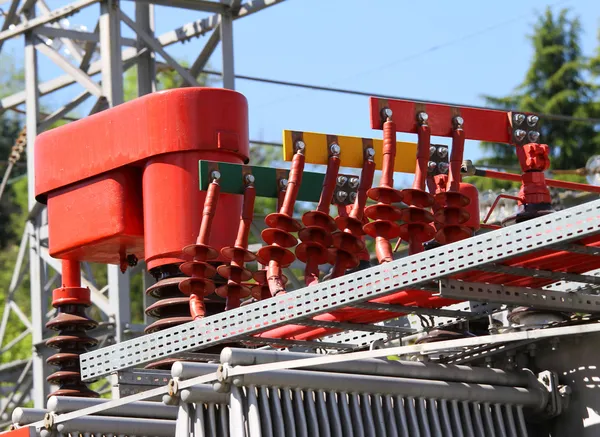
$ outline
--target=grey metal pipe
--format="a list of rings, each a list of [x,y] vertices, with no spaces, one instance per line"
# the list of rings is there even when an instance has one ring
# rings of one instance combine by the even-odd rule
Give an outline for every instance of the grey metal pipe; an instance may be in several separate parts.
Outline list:
[[[280,389],[281,396],[281,400],[283,413],[284,424],[286,431],[285,435],[291,437],[296,437],[296,425],[292,403],[291,396],[291,389]]]
[[[219,393],[215,392],[211,385],[200,385],[194,386],[181,390],[180,397],[183,402],[190,403],[208,403],[227,404],[229,401],[229,393]]]
[[[231,437],[246,437],[245,429],[243,409],[243,398],[241,389],[232,385],[231,390],[230,399],[229,418]]]
[[[70,420],[70,421],[57,424],[56,428],[59,433],[68,433],[83,430],[94,434],[99,433],[105,434],[110,433],[129,435],[139,435],[151,437],[174,437],[176,428],[175,421],[170,420],[156,419],[126,418],[116,417],[88,416]]]
[[[353,373],[369,375],[406,377],[413,378],[498,385],[528,387],[532,380],[532,375],[527,372],[508,372],[501,369],[472,367],[457,365],[446,365],[431,363],[375,359],[365,359],[306,367],[312,371],[322,371],[344,373]],[[319,357],[317,354],[263,350],[254,350],[234,348],[226,348],[221,351],[220,359],[222,364],[226,363],[232,366],[241,365],[245,366]]]
[[[296,416],[297,434],[298,437],[309,437],[307,424],[306,421],[306,416],[303,404],[302,390],[295,388],[293,395],[293,400],[294,412]]]
[[[189,437],[191,429],[190,428],[190,404],[183,402],[181,402],[178,409],[178,414],[176,422],[176,426],[175,437]]]
[[[173,363],[171,370],[171,374],[173,378],[178,378],[182,380],[189,379],[198,376],[205,375],[216,371],[219,366],[216,364],[203,363],[187,362],[178,362]]]
[[[193,433],[194,437],[206,437],[205,429],[204,410],[204,404],[200,403],[198,404],[194,404],[194,412]]]
[[[428,419],[427,415],[426,400],[421,398],[415,400],[417,413],[418,414],[421,431],[423,437],[432,437]]]
[[[350,387],[356,392],[400,395],[429,398],[465,400],[492,403],[504,403],[517,404],[538,409],[544,408],[547,402],[548,394],[540,388],[530,389],[519,387],[511,387],[457,383],[434,380],[403,378],[379,377],[368,375],[343,374],[324,372],[289,370],[278,370],[234,376],[233,383],[239,385],[265,385],[269,386],[309,388],[316,390],[326,390],[345,391]]]
[[[462,413],[461,417],[457,421],[457,423],[461,424],[461,420],[464,425],[465,437],[476,437],[474,429],[473,420],[470,411],[470,404],[464,400],[460,405]]]
[[[261,426],[262,437],[273,437],[273,426],[271,418],[269,402],[267,388],[263,387],[258,387],[259,399],[259,408],[261,412],[261,418],[260,422]]]
[[[140,401],[130,403],[108,410],[101,411],[96,415],[108,416],[133,417],[163,419],[169,419],[173,420],[177,418],[177,407],[167,406],[156,402]],[[60,396],[61,397],[53,396],[48,399],[47,406],[48,410],[58,414],[75,411],[85,408],[103,404],[110,400]]]
[[[25,408],[18,407],[13,410],[12,416],[12,420],[13,424],[18,425],[24,425],[32,423],[43,419],[47,411],[43,409]]]
[[[248,431],[249,437],[262,437],[261,431],[260,418],[260,413],[257,395],[256,394],[256,386],[251,386],[246,388],[247,408],[247,417]]]

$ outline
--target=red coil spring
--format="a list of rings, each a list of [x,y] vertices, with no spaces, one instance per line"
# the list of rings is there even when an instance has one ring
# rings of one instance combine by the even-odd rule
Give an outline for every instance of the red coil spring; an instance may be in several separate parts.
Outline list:
[[[340,231],[333,234],[333,248],[331,251],[331,257],[335,260],[331,276],[335,278],[343,275],[346,271],[359,265],[359,261],[366,250],[365,244],[363,238],[365,233],[363,229],[364,221],[363,215],[367,199],[367,191],[371,188],[373,181],[375,168],[374,157],[375,152],[371,143],[364,146],[363,165],[359,185],[356,198],[349,214],[347,214],[345,209],[339,208],[340,215],[335,220],[337,226]]]
[[[187,296],[189,296],[189,304],[191,317],[195,320],[205,317],[206,311],[204,297],[215,291],[215,285],[211,278],[215,275],[216,271],[215,267],[207,262],[218,258],[218,252],[212,247],[208,245],[212,223],[216,210],[220,192],[220,187],[218,182],[220,178],[220,173],[214,170],[211,174],[212,180],[208,188],[205,200],[200,229],[196,244],[189,245],[183,248],[183,253],[193,257],[193,261],[183,263],[180,267],[181,271],[189,277],[182,280],[179,284],[179,290]]]
[[[256,260],[255,255],[247,249],[251,223],[252,223],[256,193],[254,185],[254,177],[249,174],[245,176],[245,183],[242,215],[240,221],[238,232],[234,246],[225,247],[220,251],[223,258],[230,261],[230,265],[222,265],[217,268],[217,273],[228,280],[226,284],[220,287],[216,290],[216,294],[226,299],[226,310],[239,307],[242,299],[251,295],[251,288],[246,284],[241,281],[249,281],[252,277],[252,273],[244,267],[244,263]]]
[[[305,263],[305,284],[310,286],[319,282],[319,273],[318,266],[329,262],[329,253],[328,249],[332,243],[331,233],[337,229],[335,221],[329,214],[330,207],[333,197],[340,165],[340,146],[334,143],[329,146],[329,158],[320,198],[316,210],[306,212],[301,219],[306,227],[299,231],[298,235],[302,243],[297,246],[295,253],[298,259]]]
[[[52,304],[58,311],[57,315],[46,324],[47,328],[58,331],[58,335],[46,341],[47,346],[58,349],[58,352],[47,359],[48,364],[58,367],[56,371],[47,378],[48,383],[60,386],[57,390],[49,395],[54,396],[99,397],[97,393],[89,389],[81,380],[79,357],[89,349],[97,344],[97,340],[87,335],[86,331],[96,328],[97,323],[86,315],[85,309],[91,305],[90,290],[80,286],[80,266],[78,261],[62,260],[62,287],[53,290],[53,299]]]
[[[288,183],[284,198],[278,213],[269,214],[264,220],[268,228],[262,231],[261,236],[268,246],[263,246],[257,253],[260,264],[267,265],[267,281],[272,297],[285,292],[285,284],[283,280],[282,268],[288,267],[295,259],[295,255],[287,248],[294,247],[297,243],[297,239],[289,232],[298,232],[303,225],[292,217],[293,209],[301,183],[305,160],[304,154],[305,146],[302,141],[297,141],[295,146],[296,152],[292,160]]]
[[[364,213],[366,217],[375,220],[363,226],[364,232],[375,239],[376,247],[376,253],[379,263],[389,262],[393,260],[392,249],[390,240],[396,238],[400,235],[400,226],[395,222],[401,219],[402,215],[401,209],[391,204],[402,201],[402,192],[393,188],[393,178],[396,150],[396,125],[391,119],[391,110],[385,108],[384,115],[387,119],[383,124],[383,154],[382,175],[379,187],[373,188],[368,191],[368,197],[379,202],[365,209]]]
[[[458,116],[453,118],[452,143],[448,179],[445,192],[439,193],[434,197],[440,206],[434,216],[440,231],[436,233],[435,238],[439,243],[444,244],[455,242],[472,236],[473,231],[465,225],[470,216],[468,212],[465,208],[470,202],[470,198],[460,192],[460,186],[461,178],[460,171],[463,159],[465,137],[463,129],[463,118]]]
[[[431,239],[435,234],[435,229],[432,224],[434,217],[428,209],[434,202],[434,197],[425,190],[425,181],[427,176],[430,153],[430,128],[427,123],[428,117],[425,112],[420,112],[417,116],[418,127],[417,131],[418,137],[416,169],[415,176],[412,188],[401,190],[404,203],[408,205],[408,208],[402,210],[400,219],[404,222],[400,227],[400,238],[409,243],[409,254],[419,253],[423,251],[423,243]]]

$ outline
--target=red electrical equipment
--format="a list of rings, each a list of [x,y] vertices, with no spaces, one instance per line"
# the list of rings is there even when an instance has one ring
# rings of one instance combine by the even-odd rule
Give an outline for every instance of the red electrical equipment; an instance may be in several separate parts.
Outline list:
[[[186,88],[155,93],[41,134],[35,143],[35,193],[37,200],[48,205],[49,248],[51,256],[68,260],[118,264],[124,269],[138,259],[145,259],[149,269],[158,282],[146,291],[160,300],[147,309],[148,314],[159,319],[147,328],[148,333],[191,320],[188,298],[179,291],[179,286],[185,279],[179,269],[181,263],[193,261],[194,253],[182,251],[184,247],[195,244],[200,225],[206,193],[199,189],[199,159],[243,164],[248,162],[249,154],[247,101],[242,94],[229,90],[209,88]],[[219,252],[222,248],[234,245],[242,206],[242,197],[224,193],[218,198],[210,240],[205,242]],[[214,307],[206,307],[207,314],[222,311],[224,304],[213,302]],[[216,261],[229,261],[220,256]],[[61,323],[61,331],[67,328]]]

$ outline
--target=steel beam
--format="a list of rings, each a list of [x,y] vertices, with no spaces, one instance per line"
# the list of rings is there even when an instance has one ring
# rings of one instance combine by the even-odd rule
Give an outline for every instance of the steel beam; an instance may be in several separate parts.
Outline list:
[[[206,12],[219,13],[225,12],[228,8],[226,6],[219,3],[206,0],[137,0],[137,2],[143,2],[152,3],[156,5],[166,6],[193,10]]]
[[[235,90],[234,54],[233,41],[233,17],[231,11],[226,11],[221,14],[220,33],[222,56],[222,72],[223,88]],[[225,2],[229,0],[221,0]]]
[[[137,67],[137,74],[138,96],[142,96],[156,91],[156,73],[155,58],[154,53],[150,50],[148,50],[138,58]],[[144,3],[138,1],[135,5],[135,17],[137,26],[149,35],[154,37],[154,5]],[[146,46],[142,39],[138,35],[137,42],[138,51]]]
[[[62,40],[76,40],[85,41],[87,43],[99,43],[99,36],[97,32],[89,32],[76,30],[66,29],[59,27],[42,26],[33,30],[37,35],[41,35],[52,38],[59,38]],[[136,47],[138,42],[134,39],[121,37],[121,45],[126,46]],[[79,55],[76,60],[81,63],[83,58]],[[85,50],[85,47],[81,47]]]
[[[220,21],[219,15],[215,15],[210,17],[194,21],[186,24],[174,30],[165,33],[158,37],[157,39],[164,48],[175,43],[185,41],[203,34],[214,29]],[[242,5],[237,15],[233,16],[234,20],[240,18],[247,16],[260,11],[267,7],[283,2],[285,0],[257,0]],[[45,95],[70,85],[76,81],[70,75],[64,75],[39,84],[39,92],[41,96]],[[13,108],[25,102],[26,98],[26,93],[22,91],[6,97],[0,100],[0,111]],[[139,56],[139,52],[133,48],[129,48],[122,51],[122,59],[125,64],[123,68],[127,68],[127,62],[134,60]],[[101,62],[98,61],[91,64],[87,71],[90,76],[101,72]],[[97,2],[101,0],[93,0]]]
[[[212,32],[210,36],[206,42],[201,52],[190,68],[190,73],[192,76],[197,78],[207,64],[210,58],[214,52],[217,46],[221,39],[221,25],[220,22]]]
[[[123,103],[123,68],[121,58],[120,29],[120,15],[121,13],[118,0],[104,0],[101,4],[101,14],[99,22],[101,60],[102,84],[102,94],[107,100],[110,106],[115,106]]]
[[[51,114],[50,114],[39,124],[38,129],[40,132],[44,131],[48,129],[56,122],[62,119],[66,115],[90,97],[90,91],[84,91],[73,99],[73,100],[62,107],[57,109]]]
[[[8,29],[10,25],[14,23],[17,17],[17,13],[18,7],[20,3],[20,0],[12,0],[9,8],[4,17],[4,21],[0,29],[0,33]],[[0,41],[0,49],[1,51],[4,41]]]
[[[97,97],[103,96],[101,87],[95,82],[84,72],[69,62],[65,57],[55,50],[42,42],[36,45],[36,49],[53,61],[53,63],[71,76],[82,86],[89,92]]]
[[[506,286],[499,284],[475,283],[452,280],[441,280],[440,285],[441,296],[454,299],[484,301],[531,307],[543,309],[571,312],[596,313],[600,312],[600,296],[578,293],[569,293],[544,289],[535,289],[523,287]]]
[[[158,40],[147,33],[125,14],[121,13],[121,20],[130,27],[138,36],[142,38],[147,45],[153,50],[162,56],[169,65],[176,70],[189,85],[197,86],[197,87],[201,86],[193,76],[173,58],[167,53]]]
[[[79,0],[68,5],[55,10],[48,14],[27,20],[23,23],[16,25],[12,29],[8,28],[0,33],[0,42],[4,41],[26,32],[68,16],[72,15],[82,9],[100,1],[101,0]]]
[[[537,269],[524,267],[508,266],[491,263],[481,267],[480,270],[488,272],[499,273],[503,273],[516,276],[527,277],[551,279],[558,281],[562,280],[567,281],[598,285],[600,285],[600,277],[588,275]]]

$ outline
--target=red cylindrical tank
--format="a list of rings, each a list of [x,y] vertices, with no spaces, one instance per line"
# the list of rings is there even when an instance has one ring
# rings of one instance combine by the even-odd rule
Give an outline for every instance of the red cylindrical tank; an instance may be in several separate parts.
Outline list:
[[[480,219],[479,198],[479,194],[477,188],[473,185],[465,182],[461,182],[459,188],[459,192],[464,195],[470,199],[470,203],[463,208],[469,213],[469,218],[464,225],[465,226],[472,229],[476,231],[480,229]]]

